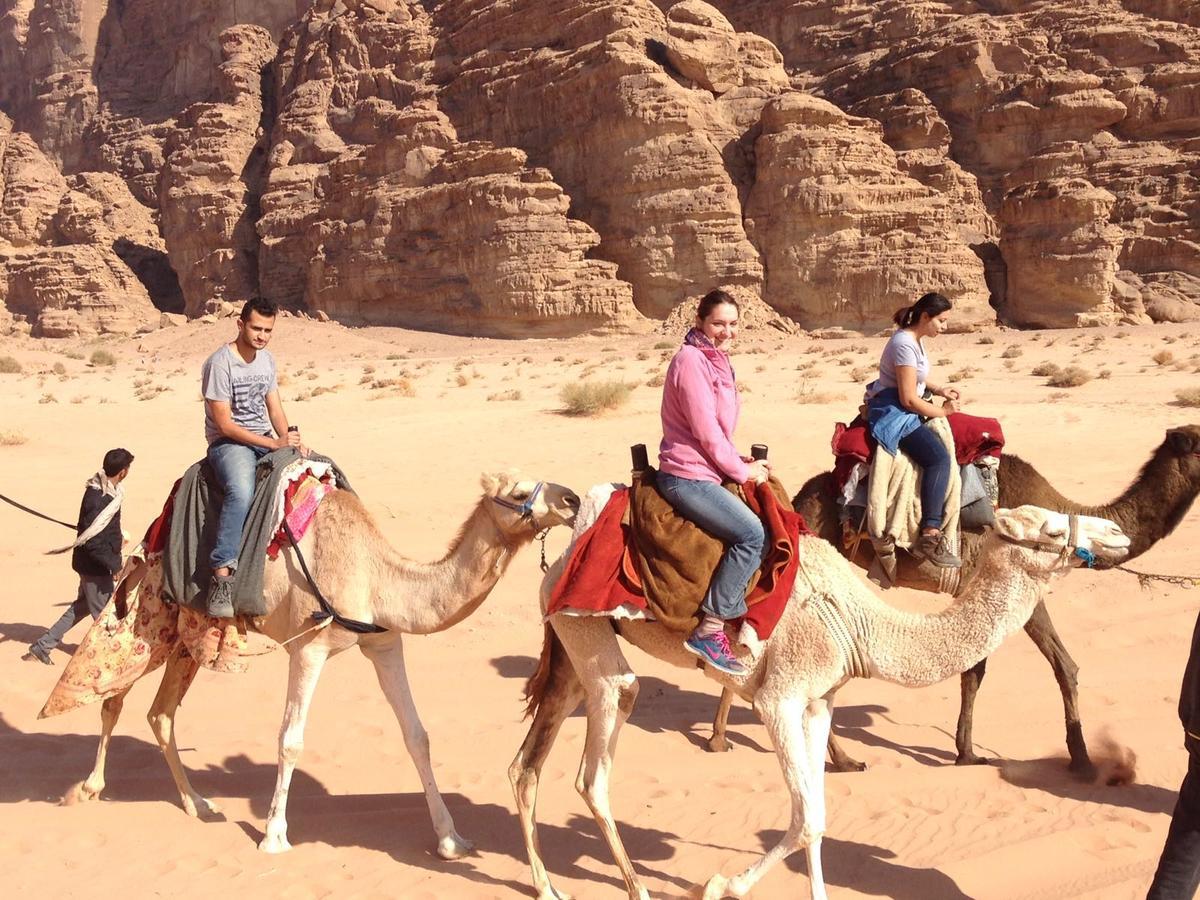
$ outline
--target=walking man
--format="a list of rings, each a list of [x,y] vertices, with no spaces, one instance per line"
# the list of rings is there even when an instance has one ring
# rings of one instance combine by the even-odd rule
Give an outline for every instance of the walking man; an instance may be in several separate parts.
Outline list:
[[[1188,768],[1180,787],[1166,841],[1146,900],[1192,900],[1200,883],[1200,617],[1193,632],[1191,651],[1184,672],[1179,704],[1179,713],[1184,731],[1184,745],[1188,753]]]
[[[254,493],[257,460],[274,450],[293,445],[305,453],[298,430],[290,429],[279,395],[274,357],[266,348],[273,334],[277,313],[276,304],[261,298],[253,298],[245,303],[237,322],[237,338],[232,342],[221,346],[203,363],[202,388],[205,405],[205,434],[208,445],[207,459],[223,492],[215,545],[210,556],[213,578],[207,602],[209,615],[225,618],[234,617],[233,584],[243,530]]]
[[[80,577],[77,597],[58,620],[31,646],[21,659],[54,665],[50,653],[73,626],[87,614],[97,619],[115,590],[113,577],[122,567],[120,512],[124,494],[122,483],[128,475],[134,457],[128,450],[117,448],[106,452],[101,470],[88,480],[81,504],[77,527],[77,537],[74,543],[50,553],[72,552],[72,568]]]

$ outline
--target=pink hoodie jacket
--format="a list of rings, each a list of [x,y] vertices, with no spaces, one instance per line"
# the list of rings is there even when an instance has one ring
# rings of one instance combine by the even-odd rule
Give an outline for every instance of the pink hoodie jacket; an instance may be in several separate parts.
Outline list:
[[[742,460],[731,439],[740,413],[740,399],[736,390],[732,366],[723,354],[712,353],[712,359],[697,347],[685,344],[676,354],[667,371],[661,407],[663,434],[659,455],[659,466],[662,471],[684,478],[719,483],[727,477],[742,484],[749,478],[749,466]]]

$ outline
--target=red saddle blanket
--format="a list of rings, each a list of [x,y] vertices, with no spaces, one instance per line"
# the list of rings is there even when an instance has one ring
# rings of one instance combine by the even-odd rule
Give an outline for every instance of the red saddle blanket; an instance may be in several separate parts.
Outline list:
[[[1000,458],[1005,441],[999,419],[975,416],[963,413],[954,413],[947,417],[955,444],[957,464],[968,465],[985,456]],[[835,459],[834,475],[839,491],[845,484],[854,465],[858,462],[870,462],[877,444],[870,436],[866,421],[859,415],[848,425],[841,423],[836,424],[831,444]]]
[[[597,520],[578,540],[567,565],[552,594],[547,612],[547,616],[566,611],[596,615],[612,615],[623,607],[643,613],[660,621],[665,617],[656,611],[653,599],[647,597],[633,554],[637,549],[628,525],[624,523],[630,504],[630,490],[624,488],[614,492]],[[767,486],[748,483],[743,488],[748,506],[762,519],[767,532],[768,551],[758,582],[747,596],[747,613],[743,620],[751,625],[760,639],[767,640],[783,613],[797,574],[797,544],[801,536],[812,534],[799,514],[783,506]]]

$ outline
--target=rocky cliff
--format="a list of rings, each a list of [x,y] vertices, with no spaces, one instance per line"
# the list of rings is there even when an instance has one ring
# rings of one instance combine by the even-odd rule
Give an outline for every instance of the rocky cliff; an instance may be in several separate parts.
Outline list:
[[[1062,326],[1200,318],[1200,26],[1194,4],[1163,0],[945,0],[261,0],[253,5],[233,0],[0,0],[0,300],[7,320],[46,336],[132,330],[160,309],[196,315],[255,293],[346,321],[509,336],[636,328],[719,284],[761,301],[803,326],[878,330],[896,307],[933,288],[953,297],[960,327],[1001,319],[1016,325]]]

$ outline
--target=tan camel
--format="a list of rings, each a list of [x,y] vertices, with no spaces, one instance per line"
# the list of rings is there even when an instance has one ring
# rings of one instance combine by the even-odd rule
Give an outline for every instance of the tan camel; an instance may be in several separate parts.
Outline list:
[[[1018,457],[1005,454],[1000,460],[999,478],[1001,508],[1030,504],[1061,512],[1102,517],[1117,522],[1132,541],[1128,559],[1139,556],[1175,529],[1200,492],[1200,425],[1171,428],[1129,488],[1109,504],[1085,506],[1063,497],[1033,466]],[[1052,666],[1062,694],[1071,771],[1093,778],[1096,770],[1087,752],[1078,705],[1078,668],[1057,633],[1044,603],[1038,603],[1023,628]],[[809,479],[793,499],[793,505],[817,534],[843,549],[836,488],[831,473],[826,472]],[[975,754],[972,741],[973,705],[985,672],[986,657],[961,675],[962,700],[956,732],[957,765],[978,764],[989,761]],[[898,581],[903,587],[937,592],[936,570],[918,565],[905,554],[901,554]],[[725,732],[734,694],[726,689],[722,694],[708,748],[718,752],[730,749]],[[963,586],[976,566],[982,535],[963,533]],[[837,771],[861,771],[865,765],[846,754],[831,732],[829,750],[832,768]],[[860,553],[849,558],[857,565],[867,568],[872,560],[868,542],[863,542]]]
[[[317,585],[343,617],[386,627],[385,633],[357,634],[335,625],[311,632],[286,645],[290,658],[287,701],[280,733],[278,777],[260,849],[269,852],[288,851],[286,805],[290,781],[301,752],[306,716],[323,666],[330,657],[356,645],[374,664],[379,682],[398,719],[406,746],[421,777],[442,858],[456,858],[470,851],[473,845],[459,836],[434,779],[428,736],[418,717],[405,670],[402,635],[434,633],[452,627],[477,609],[500,579],[515,553],[546,527],[573,523],[580,499],[562,485],[528,481],[506,474],[483,476],[484,493],[443,558],[433,563],[414,563],[393,550],[357,496],[347,491],[328,495],[299,545]],[[168,655],[163,681],[147,715],[189,815],[206,817],[219,813],[214,805],[195,792],[180,761],[175,742],[175,712],[199,666],[181,642]],[[316,600],[290,548],[265,565],[264,596],[267,615],[255,621],[256,628],[280,643],[311,628]],[[103,701],[100,743],[94,771],[66,797],[66,801],[96,799],[103,789],[106,751],[128,687]]]
[[[1092,517],[1075,517],[1028,506],[998,513],[996,528],[985,538],[974,578],[950,608],[928,616],[892,609],[858,580],[848,562],[828,543],[816,538],[802,538],[798,552],[802,568],[789,602],[770,640],[755,658],[742,653],[748,672],[735,678],[706,669],[706,674],[751,702],[771,735],[792,801],[792,817],[783,839],[757,862],[731,880],[716,874],[705,885],[704,900],[744,896],[776,862],[802,847],[807,848],[812,898],[825,900],[819,846],[826,827],[823,766],[834,694],[847,680],[860,674],[914,687],[935,683],[969,668],[1025,622],[1048,581],[1082,562],[1072,551],[1079,547],[1111,562],[1122,559],[1130,542],[1112,522]],[[609,620],[560,614],[549,619],[539,668],[526,687],[534,722],[509,771],[539,900],[564,897],[549,882],[536,835],[535,808],[539,775],[562,722],[582,700],[588,717],[585,750],[575,786],[593,813],[623,875],[630,898],[648,899],[619,837],[609,804],[609,781],[619,730],[632,710],[639,688],[617,640],[617,633],[653,657],[690,669],[697,663],[684,649],[679,635],[654,622],[619,620]],[[574,531],[579,535],[603,505],[603,492],[592,492],[585,501]],[[564,567],[569,549],[543,580],[543,607]]]

